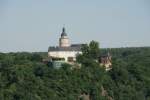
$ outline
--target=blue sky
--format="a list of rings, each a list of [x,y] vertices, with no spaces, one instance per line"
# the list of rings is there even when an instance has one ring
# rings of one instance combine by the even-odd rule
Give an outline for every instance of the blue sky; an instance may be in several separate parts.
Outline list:
[[[58,39],[60,36],[63,25],[65,24],[66,30],[69,37],[72,43],[87,43],[92,40],[96,40],[96,41],[100,42],[100,47],[104,48],[107,47],[129,47],[146,46],[150,46],[150,0],[0,0],[0,52],[32,51],[47,51],[48,46],[58,45]]]

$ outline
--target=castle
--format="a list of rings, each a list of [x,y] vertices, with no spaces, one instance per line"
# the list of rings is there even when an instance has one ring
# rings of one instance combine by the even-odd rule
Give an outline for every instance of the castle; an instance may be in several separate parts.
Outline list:
[[[48,49],[48,58],[43,60],[43,62],[52,62],[53,64],[53,66],[57,67],[61,67],[61,64],[65,62],[67,63],[74,64],[75,60],[76,62],[76,57],[78,54],[82,54],[81,48],[83,44],[71,44],[66,32],[65,28],[63,26],[61,36],[59,39],[59,45],[57,46],[50,46]],[[104,56],[100,56],[98,59],[99,62],[101,66],[103,66],[107,69],[105,70],[110,70],[111,68],[111,57],[109,53],[108,54]]]
[[[65,62],[72,63],[76,61],[76,57],[77,55],[82,53],[81,50],[81,48],[82,44],[71,44],[66,32],[64,26],[62,30],[61,37],[59,39],[59,46],[53,47],[55,46],[51,47],[51,45],[48,49],[48,57],[52,59],[52,61],[55,60],[60,60]]]

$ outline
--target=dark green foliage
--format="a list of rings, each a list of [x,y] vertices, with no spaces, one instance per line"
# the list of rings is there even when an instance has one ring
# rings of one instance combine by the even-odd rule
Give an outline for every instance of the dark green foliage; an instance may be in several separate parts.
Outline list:
[[[97,63],[91,61],[91,64],[85,67],[84,66],[80,69],[71,69],[72,66],[68,64],[63,64],[61,68],[59,69],[55,69],[40,62],[43,60],[39,60],[43,57],[39,54],[32,53],[28,53],[22,52],[24,53],[13,53],[3,54],[3,52],[0,56],[1,60],[0,61],[1,66],[0,67],[0,100],[77,100],[81,93],[86,93],[90,94],[93,98],[100,98],[98,94],[99,94],[101,84],[98,84],[98,82],[101,82],[103,73],[104,73],[103,69],[99,68]],[[92,66],[94,67],[89,67]]]
[[[114,100],[150,100],[150,48],[123,48],[109,49],[110,54],[112,55],[112,62],[113,66],[111,71],[107,72],[102,68],[99,65],[96,60],[100,52],[99,48],[97,43],[93,41],[88,45],[84,45],[83,50],[83,55],[79,55],[76,60],[82,64],[80,69],[76,68],[72,68],[72,66],[68,64],[63,64],[61,68],[57,69],[50,67],[52,65],[47,66],[41,62],[43,57],[45,57],[45,53],[28,53],[24,52],[20,53],[0,53],[0,100],[77,100],[83,94],[89,95],[92,100],[110,100],[111,97]],[[105,53],[108,49],[101,49],[101,54]],[[102,91],[103,93],[102,86],[106,92],[104,97],[102,95]]]
[[[81,49],[82,50],[82,54],[78,55],[77,58],[77,62],[78,62],[86,66],[87,65],[89,65],[95,63],[95,60],[96,62],[99,56],[100,56],[100,52],[99,43],[95,41],[92,41],[88,44],[84,44]]]
[[[150,48],[120,48],[116,49],[110,49],[110,51],[113,56],[113,69],[107,73],[109,74],[105,80],[104,86],[111,96],[116,100],[148,100],[149,98],[150,76]]]

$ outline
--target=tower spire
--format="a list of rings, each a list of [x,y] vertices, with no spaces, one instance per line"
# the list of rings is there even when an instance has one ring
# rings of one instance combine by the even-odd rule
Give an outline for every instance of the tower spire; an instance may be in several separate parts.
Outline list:
[[[69,38],[68,38],[65,30],[65,26],[64,28],[63,26],[61,36],[59,40],[59,46],[62,47],[69,47],[70,45]]]
[[[67,36],[66,31],[64,26],[62,29],[61,38],[63,36]]]
[[[62,28],[62,33],[67,33],[65,31],[65,27]]]

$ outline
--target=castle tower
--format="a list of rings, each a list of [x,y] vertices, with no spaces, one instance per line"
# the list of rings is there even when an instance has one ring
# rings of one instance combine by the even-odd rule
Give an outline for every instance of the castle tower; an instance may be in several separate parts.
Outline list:
[[[65,33],[65,28],[63,27],[60,39],[59,40],[59,46],[62,47],[69,47],[70,46],[70,42],[68,37],[67,36],[66,31]]]

